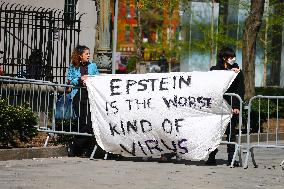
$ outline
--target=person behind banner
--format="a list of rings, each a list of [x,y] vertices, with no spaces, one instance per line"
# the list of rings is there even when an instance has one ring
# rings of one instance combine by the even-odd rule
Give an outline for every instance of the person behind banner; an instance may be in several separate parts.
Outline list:
[[[239,73],[238,74],[226,92],[227,93],[234,93],[238,95],[243,99],[244,99],[245,86],[243,73],[239,66],[235,61],[236,57],[234,50],[229,47],[224,47],[219,51],[218,56],[218,61],[216,66],[212,66],[209,70],[222,70],[233,71],[237,73]],[[237,97],[233,97],[224,95],[224,99],[232,106],[232,109],[233,115],[230,122],[227,127],[226,132],[227,138],[226,136],[227,141],[234,142],[236,142],[236,136],[237,132],[236,127],[238,123],[238,119],[240,111],[240,103]],[[231,165],[231,164],[235,150],[235,145],[233,144],[228,144],[227,146],[228,160],[227,165]],[[218,151],[218,149],[215,150],[209,154],[209,158],[206,162],[207,165],[216,165],[216,161],[215,157]],[[234,162],[234,167],[239,166],[238,162]]]
[[[67,83],[76,87],[71,89],[71,97],[73,100],[73,105],[75,113],[79,120],[79,133],[86,133],[93,134],[92,125],[91,120],[90,107],[88,99],[88,92],[86,88],[86,82],[88,75],[98,75],[99,73],[96,64],[90,61],[90,51],[88,47],[79,45],[73,50],[71,57],[71,63],[68,69],[67,78]],[[70,156],[87,156],[91,153],[96,141],[94,137],[81,136],[77,135],[74,139],[68,150]]]
[[[165,55],[165,51],[163,51],[160,57],[158,62],[158,66],[160,66],[162,74],[163,73],[169,72],[168,71],[168,63]]]

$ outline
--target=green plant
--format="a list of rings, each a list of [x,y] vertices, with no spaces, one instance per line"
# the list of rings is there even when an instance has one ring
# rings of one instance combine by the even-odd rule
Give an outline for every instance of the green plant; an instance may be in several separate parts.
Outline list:
[[[272,87],[256,87],[255,89],[256,95],[265,95],[269,96],[267,95],[273,96],[271,95],[276,96],[284,96],[284,88]]]
[[[256,89],[255,87],[256,95],[271,96],[284,96],[284,90],[283,88],[275,87],[257,87]],[[278,102],[278,117],[283,118],[284,118],[284,100],[279,99]],[[275,99],[273,99],[269,101],[273,103],[274,103],[275,107],[275,111],[273,115],[272,116],[276,117],[277,105],[277,100]]]
[[[14,106],[8,105],[6,101],[2,99],[0,99],[0,146],[5,147],[3,148],[12,147],[17,147],[17,141],[23,142],[27,142],[37,135],[37,129],[38,128],[34,127],[38,122],[37,116],[36,115],[29,107],[23,106]]]
[[[130,57],[128,60],[127,67],[127,71],[128,73],[134,71],[136,69],[136,65],[137,59],[136,57]]]

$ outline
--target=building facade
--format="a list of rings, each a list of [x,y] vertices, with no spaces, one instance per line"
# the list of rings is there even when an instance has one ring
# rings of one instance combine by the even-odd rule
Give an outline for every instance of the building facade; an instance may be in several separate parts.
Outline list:
[[[176,37],[177,30],[179,25],[178,6],[174,7],[171,11],[169,7],[170,6],[169,2],[165,1],[162,7],[153,7],[146,10],[144,9],[140,11],[141,17],[142,32],[143,44],[143,60],[148,61],[155,60],[159,59],[159,55],[164,51],[170,51],[169,48],[171,40]],[[126,56],[132,56],[136,55],[136,48],[138,33],[137,0],[120,0],[119,3],[118,26],[118,44],[117,51]]]

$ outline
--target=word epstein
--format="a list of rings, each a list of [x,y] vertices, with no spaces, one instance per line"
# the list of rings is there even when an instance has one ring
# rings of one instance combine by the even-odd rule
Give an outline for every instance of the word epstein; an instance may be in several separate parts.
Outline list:
[[[131,80],[133,79],[125,80],[123,83],[121,79],[111,79],[110,84],[110,92],[111,92],[110,96],[121,95],[125,92],[125,94],[127,94],[144,91],[164,91],[177,88],[181,89],[183,87],[189,87],[191,83],[191,76],[186,76],[186,78],[183,77],[185,76],[173,76],[171,77],[163,77],[159,79],[157,78],[151,79]]]

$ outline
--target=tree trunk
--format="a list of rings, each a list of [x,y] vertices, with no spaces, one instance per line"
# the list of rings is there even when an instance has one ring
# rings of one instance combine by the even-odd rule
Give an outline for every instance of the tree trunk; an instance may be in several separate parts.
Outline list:
[[[255,95],[255,67],[256,45],[256,41],[257,37],[262,21],[263,14],[264,10],[264,6],[265,0],[251,0],[251,5],[249,15],[246,20],[243,35],[242,59],[244,76],[245,86],[245,98],[246,100]]]

